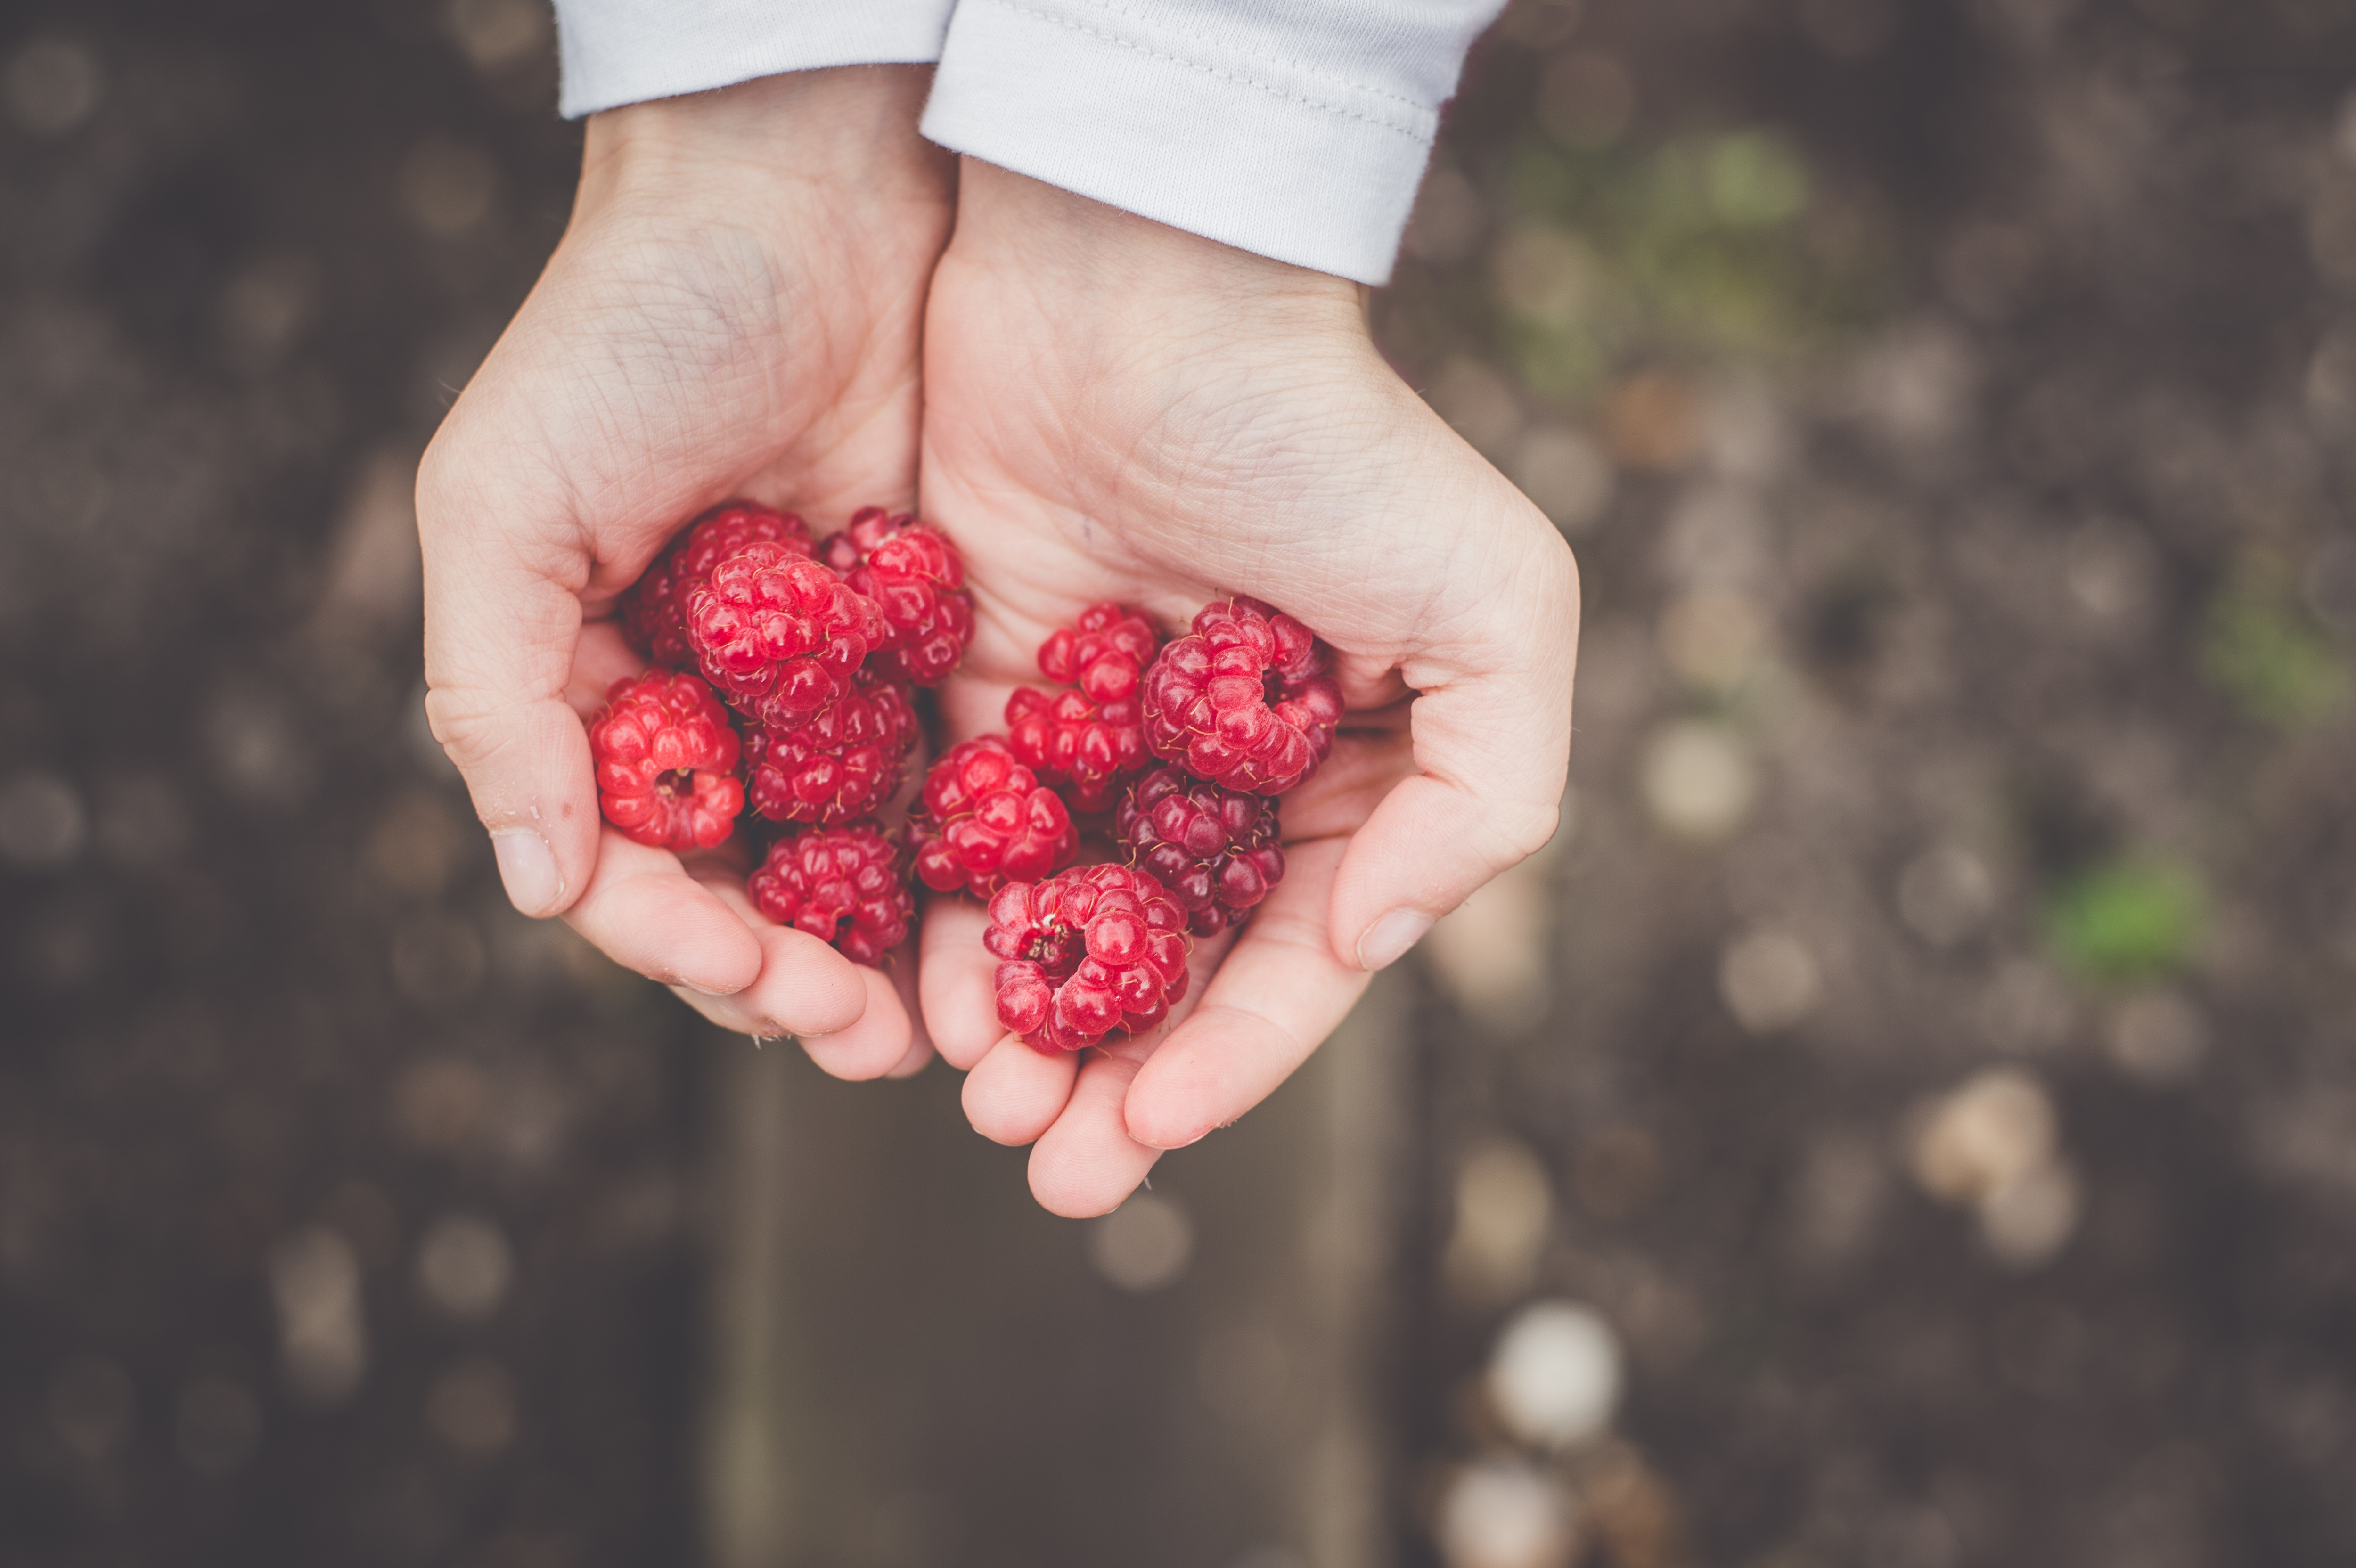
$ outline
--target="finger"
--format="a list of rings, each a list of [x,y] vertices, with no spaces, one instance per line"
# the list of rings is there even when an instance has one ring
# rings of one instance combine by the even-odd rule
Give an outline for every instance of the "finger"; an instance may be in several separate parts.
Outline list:
[[[742,992],[759,978],[767,964],[763,944],[721,894],[688,872],[675,854],[635,844],[610,827],[598,837],[594,858],[578,898],[565,912],[566,923],[614,960],[668,985],[685,987],[712,999]]]
[[[990,923],[985,908],[965,898],[931,899],[923,920],[922,958],[917,976],[922,1015],[926,1030],[944,1059],[960,1070],[971,1071],[1006,1034],[997,1017],[994,985],[997,959],[984,947],[982,939]]]
[[[797,1038],[815,1063],[831,1076],[851,1081],[864,1081],[887,1075],[906,1058],[914,1043],[914,1032],[893,978],[878,968],[852,965],[865,990],[864,1009],[849,1027],[830,1034],[802,1033]]]
[[[1092,1218],[1115,1210],[1142,1181],[1162,1151],[1131,1138],[1123,1126],[1122,1104],[1141,1069],[1132,1057],[1091,1050],[1078,1074],[1065,1109],[1035,1144],[1028,1166],[1029,1182],[1035,1200],[1051,1212],[1066,1218]]]
[[[459,770],[493,845],[504,888],[518,910],[534,917],[561,913],[586,895],[598,859],[598,810],[589,749],[584,725],[564,699],[582,610],[567,577],[586,572],[578,549],[555,528],[521,536],[493,523],[499,510],[479,485],[431,451],[420,473],[417,498],[424,571],[427,712],[432,731]]]
[[[1289,854],[1286,876],[1263,901],[1205,988],[1196,1009],[1179,1023],[1145,1061],[1120,1111],[1125,1134],[1144,1147],[1164,1149],[1184,1147],[1237,1118],[1272,1093],[1338,1024],[1370,983],[1369,973],[1338,960],[1323,924],[1346,842],[1338,838],[1297,846]]]
[[[1577,571],[1562,540],[1525,502],[1525,526],[1498,530],[1516,542],[1507,560],[1491,562],[1483,577],[1495,587],[1448,640],[1406,660],[1403,673],[1419,694],[1410,711],[1416,773],[1391,789],[1355,837],[1334,882],[1329,922],[1333,954],[1360,970],[1380,969],[1404,955],[1435,922],[1494,876],[1540,848],[1556,829],[1567,771],[1578,615]]]
[[[904,1015],[910,1027],[911,1040],[901,1059],[884,1076],[900,1080],[916,1074],[933,1059],[935,1051],[926,1028],[918,1000],[919,969],[916,941],[911,940],[894,952],[885,972],[893,982]]]
[[[1043,1054],[1023,1042],[1020,1037],[1004,1033],[969,1070],[961,1093],[963,1107],[974,1130],[995,1142],[1012,1147],[1033,1142],[1052,1126],[1068,1101],[1077,1064],[1075,1055],[1065,1053]]]

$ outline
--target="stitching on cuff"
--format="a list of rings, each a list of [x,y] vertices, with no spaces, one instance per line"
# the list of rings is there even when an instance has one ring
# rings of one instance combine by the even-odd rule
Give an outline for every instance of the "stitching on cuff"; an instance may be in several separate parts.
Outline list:
[[[1108,0],[1073,0],[1078,5],[1142,25],[1175,37],[1180,37],[1217,49],[1230,49],[1259,62],[1315,78],[1394,103],[1418,113],[1430,112],[1430,106],[1409,98],[1358,82],[1299,60],[1239,48],[1207,34],[1177,26],[1131,7],[1111,4]]]
[[[1407,126],[1339,104],[1292,93],[1271,83],[1183,57],[1160,51],[1133,40],[1009,0],[985,0],[988,4],[1025,17],[1042,21],[1135,52],[1155,60],[1173,64],[1226,81],[1255,89],[1284,101],[1344,119],[1361,122],[1399,134],[1420,147],[1429,147],[1432,136],[1419,127]]]

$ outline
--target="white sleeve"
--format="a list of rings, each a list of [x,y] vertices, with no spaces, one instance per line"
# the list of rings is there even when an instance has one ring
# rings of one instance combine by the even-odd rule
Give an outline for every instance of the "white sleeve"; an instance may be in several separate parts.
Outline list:
[[[556,0],[562,73],[560,110],[568,119],[624,104],[722,87],[768,75],[841,65],[929,62],[937,59],[954,0]]]
[[[957,0],[922,129],[941,144],[1152,219],[1266,256],[1374,284],[1386,282],[1434,138],[1440,107],[1453,93],[1465,53],[1504,0]]]

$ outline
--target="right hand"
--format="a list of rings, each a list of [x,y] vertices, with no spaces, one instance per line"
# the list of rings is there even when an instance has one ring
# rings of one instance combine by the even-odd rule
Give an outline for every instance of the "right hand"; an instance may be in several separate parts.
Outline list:
[[[919,67],[858,67],[775,76],[723,91],[620,108],[591,118],[573,220],[541,278],[443,424],[420,467],[417,504],[425,569],[427,714],[491,835],[507,894],[527,916],[560,916],[616,960],[666,983],[715,1023],[755,1035],[797,1034],[826,1070],[849,1078],[916,1071],[929,1054],[893,976],[852,965],[823,943],[761,917],[744,897],[743,864],[647,848],[602,826],[583,720],[638,662],[611,624],[612,604],[683,522],[739,495],[833,522],[862,504],[906,507],[915,500],[921,326],[927,283],[951,222],[950,167],[915,131],[928,73]]]

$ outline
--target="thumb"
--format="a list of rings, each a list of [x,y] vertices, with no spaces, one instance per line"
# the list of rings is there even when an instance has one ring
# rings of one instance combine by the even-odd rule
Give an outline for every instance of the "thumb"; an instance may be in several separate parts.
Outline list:
[[[584,724],[563,699],[583,616],[575,585],[562,579],[587,571],[563,546],[491,525],[485,518],[515,515],[439,476],[431,452],[419,482],[418,511],[424,567],[427,713],[432,731],[464,776],[478,816],[491,837],[504,889],[519,912],[538,918],[563,912],[587,886],[595,861],[599,813]]]
[[[1447,628],[1444,640],[1421,648],[1402,664],[1401,674],[1418,695],[1409,711],[1417,773],[1394,786],[1355,836],[1336,876],[1328,923],[1336,958],[1361,970],[1380,969],[1402,956],[1435,923],[1492,878],[1541,848],[1555,832],[1566,780],[1579,612],[1577,567],[1558,534],[1517,495],[1509,493],[1489,524],[1500,548],[1468,552],[1495,562],[1498,570],[1448,584],[1462,611],[1432,614],[1426,624]]]

